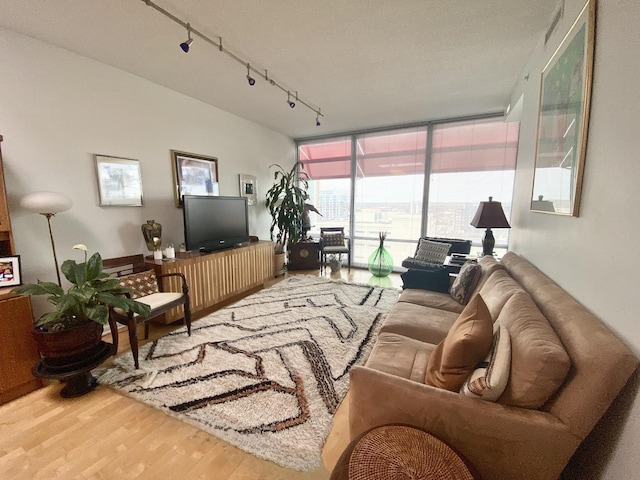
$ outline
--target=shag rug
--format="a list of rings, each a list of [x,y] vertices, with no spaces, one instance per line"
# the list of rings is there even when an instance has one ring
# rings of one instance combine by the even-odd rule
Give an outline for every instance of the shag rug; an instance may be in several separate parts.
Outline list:
[[[399,290],[330,280],[309,276],[300,275],[290,277],[269,288],[262,290],[193,323],[191,338],[183,327],[140,348],[140,369],[135,370],[131,353],[124,353],[99,377],[99,381],[214,435],[248,452],[286,467],[301,470],[311,470],[321,465],[321,449],[331,428],[333,415],[347,392],[350,368],[366,361],[384,316],[397,299]]]

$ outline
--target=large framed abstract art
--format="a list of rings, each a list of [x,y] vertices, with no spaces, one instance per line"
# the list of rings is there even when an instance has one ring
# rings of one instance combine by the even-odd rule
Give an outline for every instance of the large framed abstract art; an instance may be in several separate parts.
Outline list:
[[[543,70],[541,76],[541,89],[535,163],[531,205],[531,210],[549,213],[578,216],[586,150],[593,68],[596,4],[596,0],[588,0],[583,9],[565,37]]]

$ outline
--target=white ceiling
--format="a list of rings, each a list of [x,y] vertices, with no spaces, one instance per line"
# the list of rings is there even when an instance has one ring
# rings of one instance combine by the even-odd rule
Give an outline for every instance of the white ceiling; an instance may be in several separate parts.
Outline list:
[[[147,5],[144,0],[1,0],[0,5],[0,25],[129,72],[295,138],[500,111],[505,109],[509,94],[531,53],[545,32],[561,0],[159,0],[153,1],[213,40],[221,37],[226,48],[292,91],[298,91],[301,99],[323,112],[320,128],[315,125],[315,113],[299,104],[292,110],[286,105],[286,94],[259,78],[254,88],[247,85],[246,68],[197,37],[187,55],[177,45],[186,39],[186,30]]]

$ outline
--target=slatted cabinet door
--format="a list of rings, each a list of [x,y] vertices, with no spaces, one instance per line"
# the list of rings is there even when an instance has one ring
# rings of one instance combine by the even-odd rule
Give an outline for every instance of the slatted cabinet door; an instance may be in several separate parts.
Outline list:
[[[266,281],[274,278],[274,250],[272,241],[257,241],[245,246],[203,254],[190,255],[178,254],[178,258],[166,261],[147,260],[152,263],[157,274],[168,273],[184,273],[189,286],[190,306],[193,317],[198,318],[212,310],[216,305],[263,286]],[[165,314],[165,323],[170,323],[183,318],[182,308],[176,308]],[[166,277],[163,281],[163,291],[179,291],[178,279]]]

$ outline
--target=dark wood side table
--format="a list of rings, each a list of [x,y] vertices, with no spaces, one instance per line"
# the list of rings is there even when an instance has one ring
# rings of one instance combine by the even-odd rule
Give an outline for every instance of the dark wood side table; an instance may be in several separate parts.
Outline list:
[[[287,268],[290,270],[308,270],[317,269],[320,267],[319,254],[319,242],[311,241],[301,241],[303,242],[290,243],[288,247],[289,251],[289,262]]]

